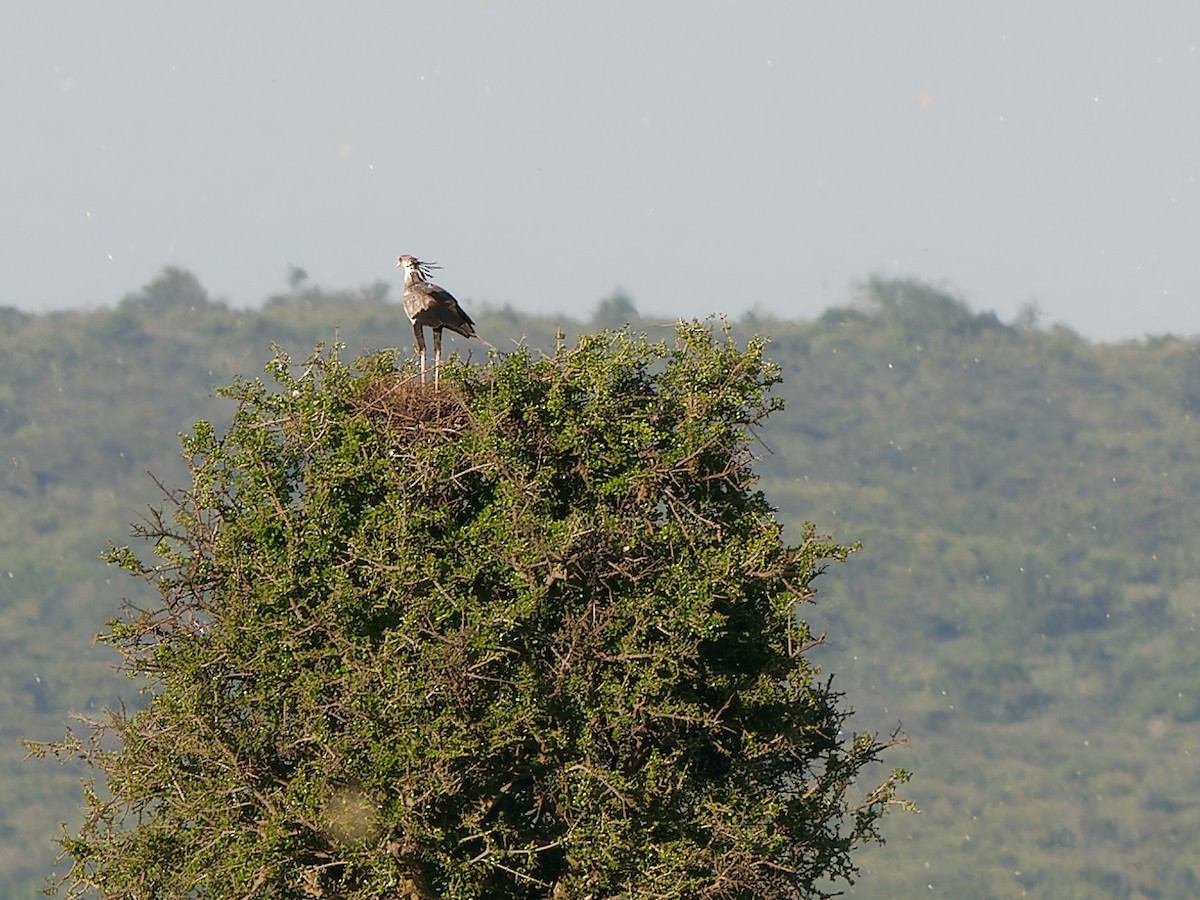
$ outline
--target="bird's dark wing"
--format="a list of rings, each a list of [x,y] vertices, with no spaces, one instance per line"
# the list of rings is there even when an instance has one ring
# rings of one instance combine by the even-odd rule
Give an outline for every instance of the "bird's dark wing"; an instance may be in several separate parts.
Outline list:
[[[427,282],[417,282],[409,286],[405,291],[403,301],[407,313],[414,323],[433,328],[448,328],[465,337],[476,337],[474,323],[451,293],[438,285]]]
[[[426,282],[415,282],[405,287],[403,298],[403,305],[410,319],[416,322],[421,319],[425,325],[432,325],[431,311],[435,310],[445,302],[445,297],[453,301],[453,296],[439,286]]]

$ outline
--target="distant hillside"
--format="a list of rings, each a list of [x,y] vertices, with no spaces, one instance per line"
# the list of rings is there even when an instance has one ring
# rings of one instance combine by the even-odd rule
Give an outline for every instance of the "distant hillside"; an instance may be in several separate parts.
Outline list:
[[[864,852],[854,897],[987,896],[1193,897],[1200,891],[1191,851],[1199,840],[1200,695],[1194,673],[1200,592],[1196,497],[1200,494],[1200,343],[1173,339],[1093,346],[1066,330],[1007,325],[921,283],[872,281],[857,302],[806,324],[748,315],[734,329],[771,336],[770,355],[784,366],[787,407],[763,432],[762,486],[786,522],[809,520],[864,549],[819,580],[824,593],[803,613],[830,637],[815,655],[859,711],[856,728],[888,731],[901,721],[912,745],[889,761],[915,771],[909,793],[925,812],[887,822],[888,845]],[[300,282],[252,312],[215,304],[189,272],[168,270],[111,310],[34,316],[0,309],[0,489],[0,886],[0,898],[30,897],[53,862],[56,822],[76,815],[79,772],[23,762],[17,737],[59,737],[68,708],[92,716],[130,690],[109,671],[113,658],[88,640],[138,586],[104,567],[96,555],[159,495],[149,469],[169,488],[185,476],[176,435],[201,418],[222,425],[233,411],[212,388],[260,372],[274,341],[302,360],[316,341],[344,340],[349,351],[411,345],[411,330],[384,283],[353,291],[326,291]],[[550,347],[559,329],[571,334],[637,318],[632,301],[619,295],[602,301],[587,322],[528,317],[506,308],[471,308],[482,334],[502,351],[518,342]],[[448,338],[450,349],[482,358],[484,346]]]

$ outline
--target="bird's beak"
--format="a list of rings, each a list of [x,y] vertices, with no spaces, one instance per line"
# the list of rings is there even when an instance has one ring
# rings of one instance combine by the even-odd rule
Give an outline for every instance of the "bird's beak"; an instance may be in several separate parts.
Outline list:
[[[402,267],[403,263],[402,259],[398,259],[396,263],[396,267]]]

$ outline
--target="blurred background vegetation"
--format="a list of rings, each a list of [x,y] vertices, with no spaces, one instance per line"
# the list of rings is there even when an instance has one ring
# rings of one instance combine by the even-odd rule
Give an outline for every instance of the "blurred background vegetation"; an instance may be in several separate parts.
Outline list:
[[[1196,500],[1200,493],[1200,340],[1169,337],[1100,346],[1060,327],[1042,327],[1035,306],[1007,324],[926,283],[871,279],[852,303],[806,323],[750,313],[733,323],[736,332],[770,336],[769,356],[784,366],[786,408],[762,432],[762,488],[796,530],[805,519],[864,550],[817,581],[823,593],[802,613],[830,642],[813,653],[857,712],[856,729],[889,732],[900,722],[911,741],[886,762],[915,772],[907,793],[924,811],[919,817],[898,813],[883,825],[889,843],[861,853],[862,878],[848,896],[867,898],[926,896],[1177,898],[1200,896],[1200,691],[1195,670],[1200,587]],[[107,540],[126,541],[129,523],[161,495],[149,472],[170,488],[186,478],[176,435],[202,418],[223,426],[233,411],[212,389],[260,371],[273,341],[302,359],[317,341],[342,340],[354,352],[411,344],[411,330],[386,282],[348,291],[320,289],[298,267],[258,310],[233,309],[210,297],[192,273],[172,268],[110,309],[37,315],[0,311],[0,898],[31,898],[53,867],[57,823],[78,816],[81,769],[26,762],[18,738],[59,739],[71,712],[96,717],[105,705],[137,702],[137,686],[114,675],[115,655],[88,643],[125,598],[136,600],[143,586],[97,560]],[[550,319],[460,298],[496,348],[552,346],[555,336],[630,323],[657,338],[661,323],[639,316],[634,299],[619,293],[599,301],[588,320]],[[450,340],[450,349],[481,357],[482,345]]]

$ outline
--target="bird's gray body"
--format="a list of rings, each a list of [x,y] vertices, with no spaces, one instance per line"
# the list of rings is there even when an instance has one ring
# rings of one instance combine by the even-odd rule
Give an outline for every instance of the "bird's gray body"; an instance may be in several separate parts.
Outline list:
[[[410,320],[416,327],[428,327],[437,330],[447,328],[467,338],[476,337],[473,320],[469,317],[450,293],[438,285],[426,282],[415,281],[406,285],[403,297],[403,305]]]
[[[412,256],[403,255],[398,258],[397,266],[405,269],[405,284],[402,304],[413,326],[418,349],[421,357],[421,377],[424,382],[427,368],[426,348],[423,330],[427,327],[433,331],[435,358],[435,385],[439,380],[442,330],[447,328],[467,338],[478,338],[473,321],[450,292],[428,280],[429,270],[437,265],[430,263],[424,263]]]

